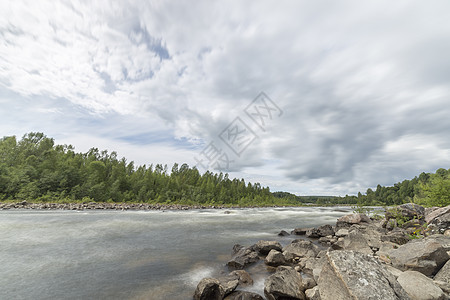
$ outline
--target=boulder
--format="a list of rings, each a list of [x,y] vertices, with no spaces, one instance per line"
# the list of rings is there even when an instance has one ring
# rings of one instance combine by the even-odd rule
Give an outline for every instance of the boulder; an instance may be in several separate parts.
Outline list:
[[[278,236],[289,236],[290,235],[287,231],[283,230],[281,230],[278,234]]]
[[[448,254],[441,244],[431,239],[417,239],[419,240],[414,240],[389,252],[389,257],[394,267],[403,271],[410,270],[418,271],[428,276],[435,274],[445,263],[449,258]]]
[[[443,267],[439,270],[437,274],[435,275],[434,280],[446,282],[450,284],[450,260],[448,260]]]
[[[317,228],[317,233],[320,237],[324,237],[333,235],[334,233],[334,231],[331,225],[322,225]]]
[[[253,285],[253,280],[250,275],[249,273],[244,270],[235,270],[229,274],[229,276],[233,276],[238,279],[239,285],[242,286],[249,286]]]
[[[319,258],[305,257],[306,258],[301,258],[298,265],[303,273],[313,276],[314,276],[314,272],[313,274],[314,269],[321,269],[323,265],[325,262],[326,258],[324,257]]]
[[[335,234],[336,237],[344,237],[348,235],[349,234],[349,230],[344,228],[342,228],[338,230]]]
[[[225,297],[225,292],[220,284],[219,280],[214,278],[204,278],[198,284],[193,297],[196,300],[221,300]]]
[[[427,208],[427,211],[425,215],[425,221],[430,224],[431,223],[437,218],[445,214],[450,213],[450,205],[445,207],[439,208],[435,207],[430,209],[429,211]]]
[[[275,267],[286,264],[286,261],[284,255],[280,252],[276,250],[271,250],[265,259],[265,263],[270,266],[274,266]]]
[[[371,248],[369,246],[367,241],[363,235],[359,230],[355,228],[355,229],[349,231],[349,235],[345,238],[344,243],[344,249],[348,250],[352,250],[371,255],[373,252]]]
[[[427,219],[429,220],[428,224],[429,224],[428,228],[430,229],[431,233],[438,233],[443,234],[446,230],[450,228],[450,204],[449,206],[442,208],[438,209],[430,214]]]
[[[268,241],[260,240],[255,244],[253,248],[261,254],[264,255],[266,255],[272,250],[282,251],[282,247],[280,243],[276,241]]]
[[[264,300],[264,298],[258,294],[246,291],[235,291],[233,292],[224,298],[224,300]]]
[[[409,242],[411,240],[410,239],[406,231],[402,229],[396,228],[396,229],[392,231],[387,233],[386,235],[382,235],[381,237],[381,241],[384,242],[389,242],[394,243],[399,245],[403,245]]]
[[[397,280],[402,287],[411,298],[413,300],[442,300],[446,299],[444,292],[430,279],[421,273],[416,271],[406,271],[398,276]]]
[[[243,269],[249,265],[254,263],[258,261],[259,260],[258,253],[251,248],[246,248],[241,246],[234,256],[231,260],[227,262],[227,266],[231,269],[233,269],[238,270]]]
[[[302,276],[303,285],[305,289],[305,290],[310,289],[316,286],[317,286],[317,285],[316,281],[312,278],[306,277],[308,278],[303,278]]]
[[[321,299],[345,300],[350,299],[368,299],[377,300],[400,299],[409,299],[408,295],[398,283],[393,275],[384,268],[384,266],[372,257],[359,252],[353,251],[344,250],[340,251],[327,252],[327,260],[323,267],[319,278],[318,287]]]
[[[301,240],[293,240],[290,244],[283,248],[283,254],[287,260],[292,260],[296,257],[314,257],[318,254],[320,250],[318,246],[314,245],[311,241]]]
[[[316,286],[310,289],[305,290],[306,299],[311,300],[321,300],[318,286]]]
[[[239,284],[239,277],[234,275],[230,275],[219,278],[218,277],[220,287],[221,287],[224,292],[224,295],[226,295],[230,293],[236,289]]]
[[[350,214],[343,216],[338,219],[337,222],[342,223],[354,224],[358,224],[362,222],[370,222],[370,218],[367,215],[363,214]]]
[[[274,300],[289,299],[294,300],[296,299],[305,300],[304,287],[301,275],[297,272],[291,267],[284,266],[280,266],[274,274],[270,276],[265,280],[264,287],[264,294],[268,300]]]
[[[395,209],[401,214],[401,215],[409,220],[414,219],[424,219],[425,215],[425,208],[419,205],[412,203],[408,203],[397,206]],[[386,216],[386,219],[389,219],[391,214],[388,211],[385,216]]]
[[[306,232],[306,236],[310,238],[318,238],[320,237],[319,230],[316,228],[309,228]]]
[[[307,231],[308,230],[312,228],[295,228],[291,233],[291,234],[298,235],[305,235]]]

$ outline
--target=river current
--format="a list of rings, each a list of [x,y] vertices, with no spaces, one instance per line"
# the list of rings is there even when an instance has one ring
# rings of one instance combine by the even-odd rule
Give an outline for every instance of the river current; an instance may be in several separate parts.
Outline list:
[[[0,211],[0,299],[129,299],[182,300],[191,299],[198,281],[203,277],[216,276],[226,271],[225,264],[230,258],[233,245],[238,244],[249,246],[262,239],[279,241],[284,246],[296,236],[280,237],[276,234],[281,230],[290,231],[297,227],[310,227],[335,223],[337,218],[352,211],[350,207],[303,207],[299,208],[268,208],[171,211],[64,211],[10,210]],[[250,289],[263,295],[263,279],[255,278],[255,285]]]

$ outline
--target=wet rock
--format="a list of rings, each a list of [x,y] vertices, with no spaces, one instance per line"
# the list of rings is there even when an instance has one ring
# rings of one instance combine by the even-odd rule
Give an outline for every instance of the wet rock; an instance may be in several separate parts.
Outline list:
[[[258,253],[251,248],[246,248],[241,246],[234,256],[231,260],[227,262],[227,266],[231,269],[239,270],[243,269],[249,265],[253,264],[259,260]]]
[[[434,280],[447,282],[448,283],[450,284],[450,260],[448,260],[443,267],[439,270],[437,274],[435,275]]]
[[[295,271],[292,267],[281,266],[277,268],[276,273],[270,276],[265,280],[264,289],[264,294],[268,300],[276,300],[289,299],[293,300],[298,299],[303,300],[305,299],[304,288],[302,281],[302,278],[299,273]]]
[[[281,230],[278,234],[278,236],[289,236],[290,235],[287,231],[283,230]]]
[[[276,241],[266,241],[260,240],[254,245],[254,249],[263,255],[266,255],[272,250],[282,251],[282,247],[280,243]]]
[[[320,249],[310,241],[302,240],[295,240],[290,243],[290,244],[283,248],[283,254],[285,257],[287,261],[292,260],[297,257],[314,257],[319,253]]]
[[[334,231],[331,225],[322,225],[317,228],[317,233],[320,237],[324,237],[333,235],[334,233]]]
[[[221,286],[219,280],[218,280],[214,278],[204,278],[198,284],[193,297],[196,300],[221,300],[225,297],[225,292]]]
[[[397,280],[402,287],[413,300],[443,300],[446,298],[444,292],[430,279],[421,273],[416,271],[406,271],[398,276]]]
[[[270,266],[274,266],[275,267],[286,264],[286,261],[284,255],[279,251],[275,250],[271,250],[265,259],[265,263]]]
[[[253,285],[253,280],[250,275],[249,273],[244,270],[235,270],[228,275],[237,278],[240,286],[249,286]]]
[[[318,238],[320,237],[319,230],[316,228],[311,228],[306,231],[306,236],[310,238]]]
[[[398,283],[393,275],[389,272],[377,261],[373,257],[354,251],[344,250],[340,251],[327,252],[327,260],[323,267],[322,271],[319,278],[318,287],[321,299],[345,300],[350,299],[369,299],[378,300],[401,299],[409,299],[408,295]]]
[[[305,235],[307,231],[308,230],[312,228],[297,228],[295,229],[291,232],[291,233],[295,235]]]
[[[264,298],[258,294],[246,291],[235,291],[233,292],[224,298],[224,300],[264,300]]]
[[[435,274],[445,263],[449,258],[448,254],[441,244],[431,239],[420,239],[418,240],[414,240],[389,252],[389,257],[394,267],[403,271],[410,270],[418,271],[428,276]]]

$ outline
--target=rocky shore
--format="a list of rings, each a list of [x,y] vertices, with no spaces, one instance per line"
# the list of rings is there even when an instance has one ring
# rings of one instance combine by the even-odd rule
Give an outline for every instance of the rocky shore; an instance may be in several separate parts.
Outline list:
[[[178,210],[201,209],[224,209],[239,208],[237,207],[227,207],[218,205],[212,206],[206,205],[208,206],[193,205],[193,206],[174,204],[158,204],[136,203],[118,203],[96,202],[74,203],[30,203],[26,201],[12,203],[10,202],[0,202],[0,210],[17,209],[49,210]]]
[[[291,241],[283,247],[278,241],[260,241],[250,246],[234,245],[231,260],[226,264],[231,272],[219,278],[204,278],[198,284],[193,296],[194,300],[259,300],[264,299],[271,300],[294,299],[323,300],[372,299],[376,300],[403,299],[425,300],[430,299],[450,299],[450,206],[442,208],[424,208],[418,205],[409,203],[388,211],[383,219],[374,219],[362,214],[351,214],[339,218],[334,226],[326,225],[315,228],[296,228],[290,233],[284,231],[280,232],[280,236],[294,235],[298,238]],[[253,284],[254,273],[248,268],[257,264],[264,265],[269,274],[264,281],[264,296],[247,290],[248,286]]]

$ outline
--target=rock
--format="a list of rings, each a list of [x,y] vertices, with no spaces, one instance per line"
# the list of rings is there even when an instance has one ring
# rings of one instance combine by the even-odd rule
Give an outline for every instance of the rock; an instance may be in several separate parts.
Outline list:
[[[238,279],[239,285],[244,286],[249,286],[253,285],[253,280],[248,272],[244,270],[235,270],[229,274],[229,276],[233,276]]]
[[[388,231],[392,230],[398,226],[397,221],[396,219],[389,219],[388,221],[387,219],[386,225],[384,226]]]
[[[331,225],[322,225],[317,228],[317,233],[320,237],[324,237],[333,235],[334,233],[334,231]]]
[[[305,300],[304,287],[302,282],[302,278],[299,273],[295,271],[292,267],[281,266],[277,268],[276,273],[270,276],[265,280],[264,289],[264,294],[268,300],[274,300],[289,299],[293,300],[298,299]]]
[[[430,215],[428,219],[430,220],[428,223],[431,230],[431,233],[438,233],[442,234],[447,230],[450,228],[450,204],[449,206],[439,209],[435,211],[431,214]]]
[[[382,235],[381,237],[381,241],[384,242],[389,242],[394,243],[399,245],[403,245],[409,242],[411,240],[410,239],[407,234],[406,231],[402,230],[395,230],[390,232],[389,231],[386,235]]]
[[[425,217],[425,221],[430,224],[431,222],[432,224],[433,220],[445,214],[450,212],[450,205],[445,207],[439,208],[432,208],[433,210],[426,213]]]
[[[278,234],[278,236],[289,236],[290,235],[287,231],[283,230],[281,230]]]
[[[343,216],[338,219],[337,222],[342,223],[354,224],[358,224],[362,222],[370,222],[370,218],[364,214],[349,214],[344,216]]]
[[[344,237],[348,235],[349,233],[348,229],[342,228],[338,230],[335,234],[336,237]]]
[[[446,229],[448,230],[445,230],[444,235],[445,236],[446,236],[450,237],[450,229]]]
[[[428,241],[430,240],[439,243],[445,250],[446,251],[450,251],[450,237],[440,234],[434,234],[423,238],[424,241]]]
[[[435,284],[441,288],[445,293],[450,294],[450,283],[442,281],[434,280],[433,279],[434,284]]]
[[[389,256],[394,267],[403,271],[410,270],[418,271],[428,276],[435,274],[444,264],[449,258],[448,254],[441,244],[431,239],[417,239],[419,240],[414,240],[389,252]]]
[[[444,293],[441,288],[434,284],[433,281],[421,273],[416,271],[405,271],[396,279],[410,297],[414,300],[443,300],[446,298]]]
[[[276,250],[271,250],[265,259],[265,263],[270,266],[274,266],[275,267],[286,264],[286,261],[284,255],[280,252]]]
[[[363,235],[358,229],[354,229],[354,230],[349,231],[349,235],[345,238],[344,245],[344,249],[348,250],[352,250],[371,255],[373,252],[371,248],[369,246],[366,239],[365,239]]]
[[[236,289],[239,284],[239,276],[229,275],[224,277],[218,278],[220,287],[221,287],[224,292],[224,295],[226,295],[230,293]]]
[[[298,228],[294,229],[291,233],[291,234],[298,235],[305,235],[307,231],[308,230],[311,228]]]
[[[245,267],[258,261],[259,259],[257,252],[250,248],[246,248],[241,246],[234,256],[234,258],[227,262],[227,266],[231,269],[240,270],[240,269],[244,269]]]
[[[258,294],[246,291],[235,291],[233,292],[224,298],[224,300],[264,300],[264,298]]]
[[[316,286],[317,286],[317,285],[316,281],[312,278],[302,278],[304,288],[306,289],[304,290],[310,289]]]
[[[327,253],[327,260],[323,267],[322,271],[319,278],[318,287],[321,299],[345,300],[350,299],[371,299],[375,300],[402,299],[409,299],[408,295],[398,283],[393,275],[389,272],[376,260],[372,257],[355,251],[341,250],[343,251],[333,251]]]
[[[195,300],[222,300],[224,297],[225,293],[218,280],[214,278],[204,278],[198,284],[193,297],[194,297]]]
[[[313,273],[314,269],[321,269],[326,260],[326,258],[324,257],[320,258],[304,257],[306,258],[301,258],[299,262],[299,265],[303,273],[308,274],[314,277]]]
[[[317,228],[311,228],[306,231],[306,236],[310,238],[318,238],[320,237],[319,232]]]
[[[305,290],[306,299],[311,300],[321,300],[318,286],[316,286],[310,289]]]
[[[419,205],[412,203],[406,203],[408,204],[403,204],[398,206],[395,208],[401,215],[405,217],[409,220],[414,219],[424,219],[425,209],[425,208]],[[386,216],[386,220],[390,214],[388,211],[385,216]]]
[[[310,241],[302,240],[295,240],[290,243],[290,244],[283,248],[283,255],[285,256],[286,260],[292,260],[296,257],[314,257],[319,253],[320,249]]]
[[[448,260],[443,267],[439,270],[437,274],[435,275],[434,280],[447,282],[448,283],[450,284],[450,260]]]
[[[272,250],[282,251],[282,247],[280,243],[276,241],[268,241],[260,240],[254,245],[254,249],[263,255],[266,255]]]
[[[395,278],[397,278],[403,273],[402,271],[395,268],[389,265],[385,265],[385,268],[393,275],[394,275]]]
[[[390,251],[391,251],[398,248],[399,246],[400,245],[390,242],[382,242],[382,243],[379,249],[376,253],[376,254],[382,261],[386,262],[390,262],[389,255]]]

